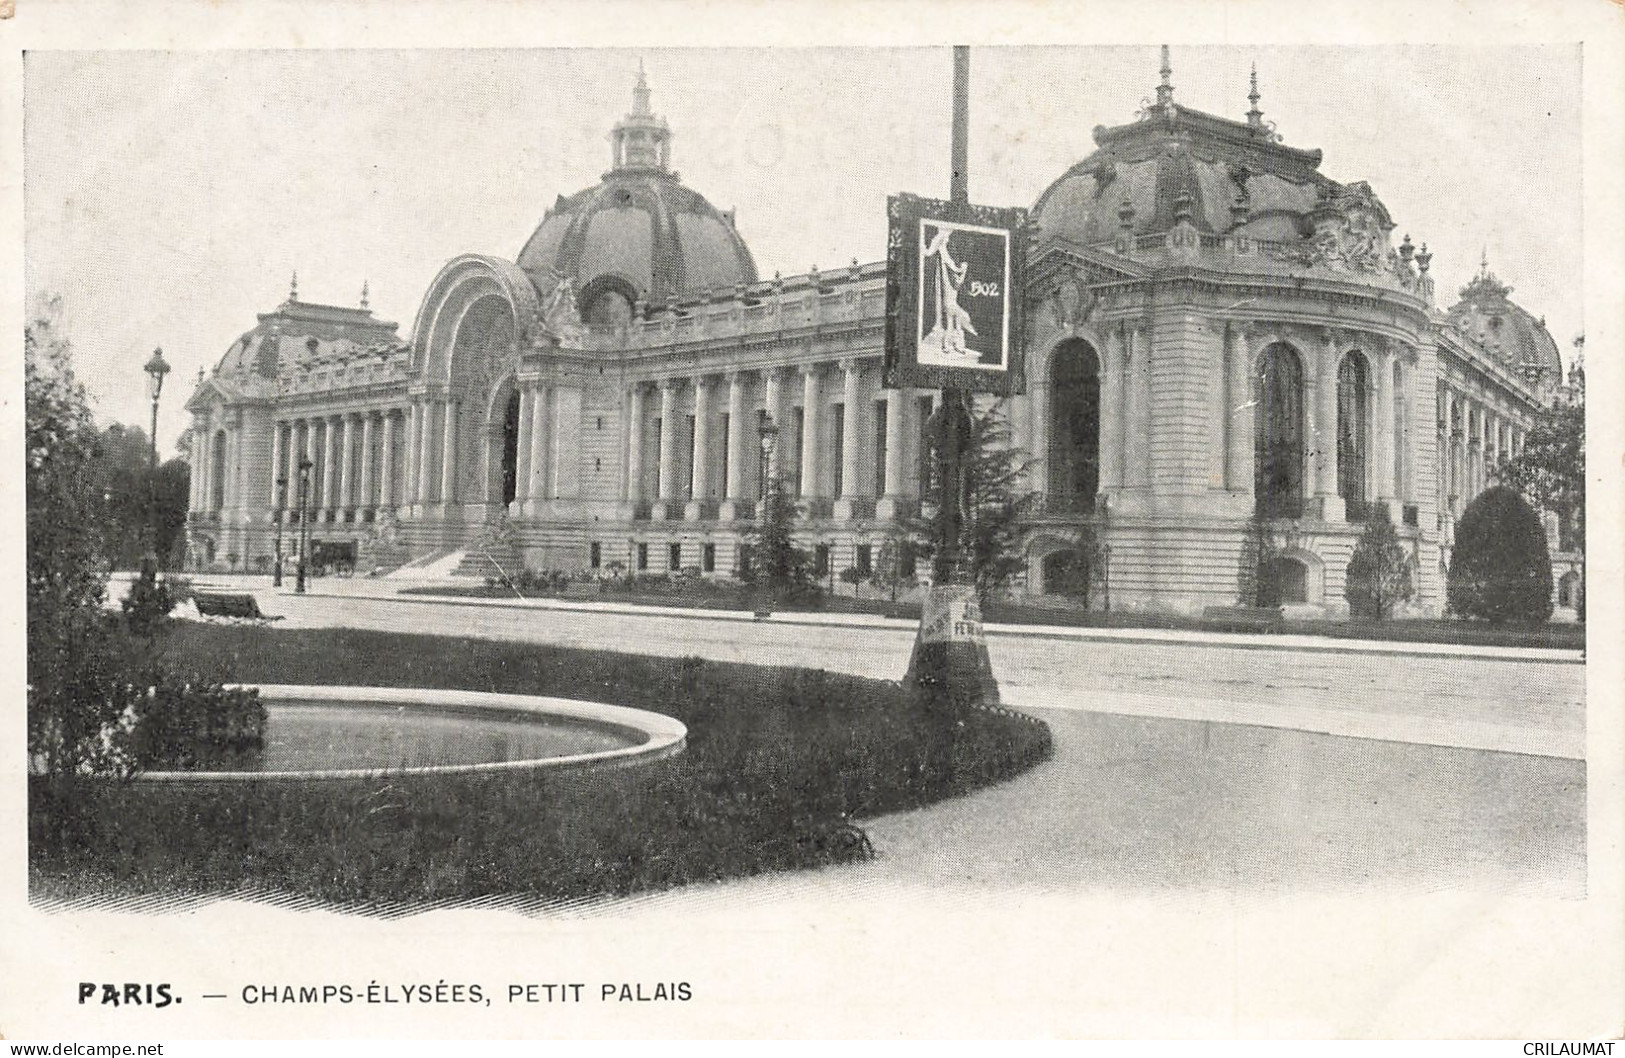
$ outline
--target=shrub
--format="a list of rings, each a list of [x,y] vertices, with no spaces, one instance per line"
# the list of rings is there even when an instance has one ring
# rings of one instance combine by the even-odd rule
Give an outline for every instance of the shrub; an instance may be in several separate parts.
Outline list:
[[[148,638],[156,634],[174,608],[182,600],[172,590],[167,581],[159,581],[152,564],[145,564],[121,603],[127,626],[132,633]]]
[[[67,778],[90,775],[126,777],[143,768],[188,766],[261,747],[266,716],[255,690],[228,690],[218,678],[159,655],[150,641],[133,636],[111,619],[86,623],[67,646],[74,652],[75,664],[29,686],[31,771],[50,777]]]
[[[158,671],[137,705],[130,739],[137,768],[172,769],[205,768],[231,762],[263,748],[267,712],[255,689],[230,689],[218,683],[172,670]]]
[[[1352,615],[1371,620],[1381,620],[1390,616],[1395,605],[1411,598],[1413,591],[1413,570],[1409,553],[1398,537],[1383,508],[1378,507],[1378,513],[1367,522],[1347,567],[1345,594]]]
[[[1552,610],[1552,576],[1545,531],[1538,516],[1522,497],[1510,488],[1500,486],[1484,491],[1468,507],[1457,525],[1455,544],[1448,572],[1447,592],[1450,609],[1459,615],[1486,619],[1493,624],[1512,623],[1539,625],[1550,618]]]

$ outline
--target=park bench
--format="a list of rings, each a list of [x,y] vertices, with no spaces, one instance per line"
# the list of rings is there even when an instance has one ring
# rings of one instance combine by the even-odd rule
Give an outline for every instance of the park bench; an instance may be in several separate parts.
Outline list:
[[[1269,632],[1278,630],[1283,622],[1283,615],[1279,607],[1209,606],[1203,609],[1202,620],[1223,631],[1256,631]]]
[[[192,596],[200,617],[215,617],[232,620],[245,620],[265,622],[283,619],[281,615],[267,615],[260,610],[253,595],[246,593],[225,593],[195,592]]]

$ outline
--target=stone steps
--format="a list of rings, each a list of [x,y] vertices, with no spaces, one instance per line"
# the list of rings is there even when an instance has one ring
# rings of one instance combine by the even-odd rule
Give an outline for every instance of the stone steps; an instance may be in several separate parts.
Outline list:
[[[518,553],[510,544],[498,543],[475,543],[464,553],[462,559],[452,571],[452,576],[486,578],[516,577],[523,568],[523,562]]]

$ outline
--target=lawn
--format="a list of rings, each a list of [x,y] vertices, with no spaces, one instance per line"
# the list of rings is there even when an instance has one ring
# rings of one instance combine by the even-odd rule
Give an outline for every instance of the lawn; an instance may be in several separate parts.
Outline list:
[[[1026,717],[979,711],[948,717],[919,708],[895,684],[823,673],[454,638],[348,630],[283,630],[176,623],[166,634],[166,651],[241,682],[444,687],[589,699],[665,712],[689,726],[688,748],[675,757],[630,769],[550,776],[444,776],[409,784],[242,784],[202,791],[109,782],[84,784],[72,819],[46,819],[33,787],[30,802],[30,887],[35,898],[273,890],[360,905],[517,894],[563,899],[632,892],[842,861],[864,855],[866,843],[851,821],[956,796],[1010,777],[1049,757],[1049,729]]]

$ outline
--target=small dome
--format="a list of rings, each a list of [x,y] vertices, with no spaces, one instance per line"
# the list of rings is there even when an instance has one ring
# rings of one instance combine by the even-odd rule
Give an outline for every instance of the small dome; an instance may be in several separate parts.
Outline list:
[[[1563,375],[1561,355],[1545,324],[1508,298],[1513,288],[1500,282],[1488,269],[1487,259],[1481,263],[1481,272],[1460,291],[1460,300],[1448,310],[1449,317],[1462,331],[1499,356],[1504,364],[1518,372],[1534,371],[1560,381]]]
[[[612,131],[613,166],[599,185],[557,200],[519,254],[517,261],[544,294],[561,277],[571,279],[584,320],[591,325],[625,322],[638,298],[657,305],[670,297],[686,297],[757,281],[754,259],[735,228],[732,213],[717,210],[703,196],[685,186],[668,166],[671,134],[664,120],[649,112],[649,89],[640,68],[633,109]]]

